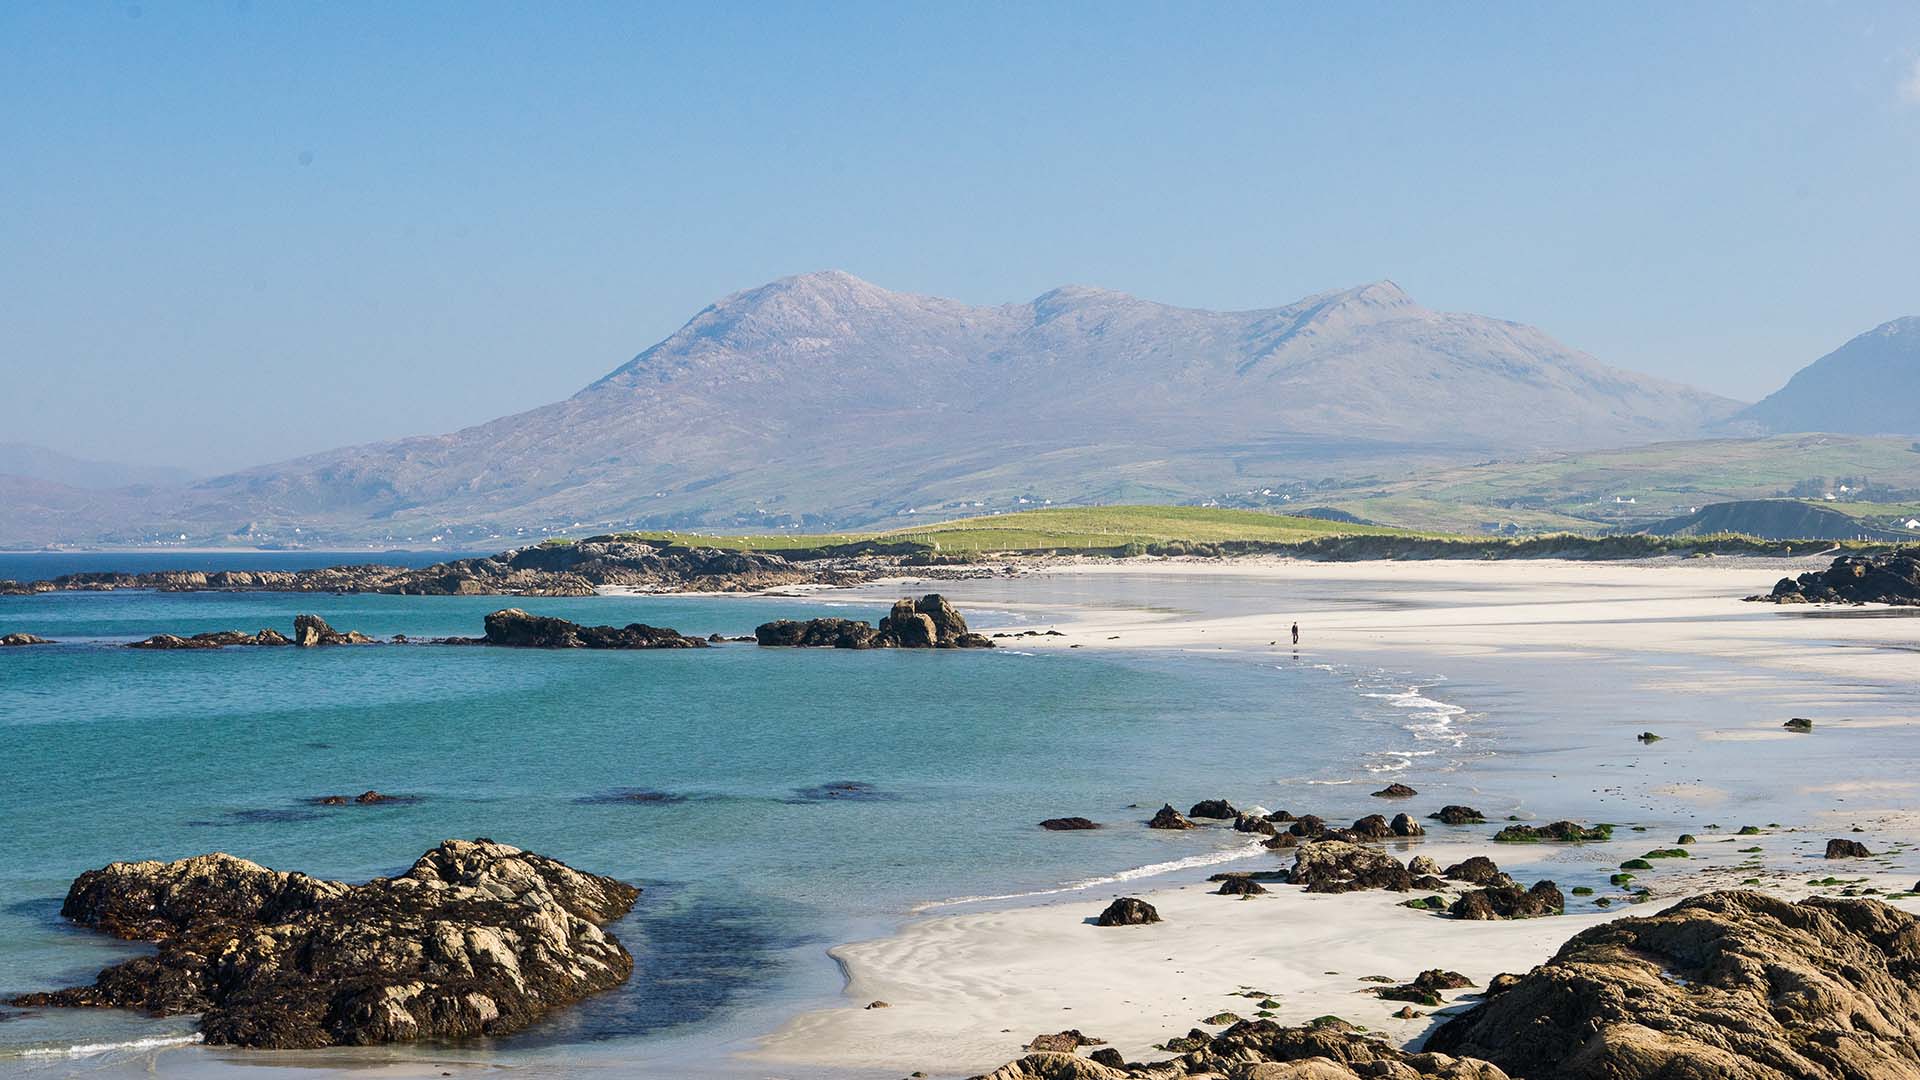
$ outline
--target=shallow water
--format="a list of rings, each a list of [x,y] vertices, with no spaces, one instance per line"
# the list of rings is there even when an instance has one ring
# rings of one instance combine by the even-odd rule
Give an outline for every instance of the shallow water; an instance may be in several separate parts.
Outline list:
[[[909,913],[951,898],[1040,893],[1155,868],[1245,855],[1251,841],[1222,827],[1171,835],[1138,827],[1155,806],[1223,795],[1245,806],[1291,792],[1331,818],[1383,809],[1366,791],[1393,778],[1443,797],[1456,766],[1481,754],[1470,716],[1445,703],[1429,678],[1293,660],[998,650],[926,653],[762,650],[743,643],[696,651],[550,652],[420,646],[142,653],[120,645],[152,633],[290,626],[297,611],[382,637],[477,634],[482,614],[509,602],[570,619],[741,635],[768,618],[834,614],[878,620],[885,601],[664,596],[504,601],[500,598],[114,592],[0,598],[0,632],[29,631],[62,642],[0,655],[0,994],[72,984],[136,950],[61,924],[58,903],[75,874],[119,858],[172,858],[221,849],[277,867],[354,880],[399,871],[443,837],[487,835],[645,886],[634,914],[613,928],[640,958],[634,980],[515,1038],[451,1051],[530,1064],[565,1060],[583,1046],[684,1047],[705,1057],[766,1028],[777,1014],[839,990],[826,945],[883,931]],[[192,1024],[101,1013],[0,1011],[0,1055],[184,1035]],[[418,800],[375,806],[315,807],[314,797],[374,789]],[[1116,826],[1089,833],[1044,833],[1035,821],[1079,813]],[[976,625],[1041,621],[970,605]],[[398,1061],[450,1051],[419,1047],[377,1052]]]

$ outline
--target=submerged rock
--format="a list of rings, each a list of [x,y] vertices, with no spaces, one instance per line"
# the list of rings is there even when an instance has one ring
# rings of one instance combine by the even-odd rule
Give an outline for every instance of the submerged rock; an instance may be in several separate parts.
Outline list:
[[[15,998],[15,1006],[131,1007],[155,1015],[198,1013],[206,1042],[266,1048],[299,1048],[504,1035],[520,1030],[554,1009],[626,981],[633,957],[601,927],[629,911],[640,890],[613,879],[577,871],[553,859],[487,840],[449,840],[422,856],[404,875],[353,885],[275,870],[221,853],[171,862],[115,863],[79,876],[61,909],[64,917],[118,937],[158,942],[157,952],[106,968],[91,986]]]
[[[1100,825],[1087,818],[1074,816],[1059,818],[1047,819],[1039,823],[1042,829],[1050,831],[1077,831],[1099,829]]]
[[[1395,782],[1382,789],[1371,793],[1372,797],[1385,798],[1405,798],[1412,797],[1418,794],[1417,790],[1403,783]]]
[[[1487,1059],[1516,1076],[1578,1080],[1669,1080],[1734,1076],[1744,1080],[1915,1080],[1920,1070],[1920,919],[1878,901],[1814,898],[1795,903],[1749,891],[1727,891],[1690,898],[1654,916],[1624,918],[1587,929],[1572,938],[1546,963],[1521,976],[1502,976],[1485,1001],[1435,1030],[1427,1049]]]
[[[264,628],[251,635],[235,630],[202,633],[184,637],[168,634],[160,634],[129,644],[128,648],[164,650],[187,649],[215,649],[233,646],[284,646],[290,644],[289,639],[275,630]],[[359,640],[351,643],[362,643],[372,640],[359,635],[352,635]],[[344,641],[322,643],[328,644],[349,643]],[[298,618],[314,618],[309,615]]]
[[[32,634],[16,632],[3,635],[0,635],[0,647],[16,647],[54,643],[53,641]]]

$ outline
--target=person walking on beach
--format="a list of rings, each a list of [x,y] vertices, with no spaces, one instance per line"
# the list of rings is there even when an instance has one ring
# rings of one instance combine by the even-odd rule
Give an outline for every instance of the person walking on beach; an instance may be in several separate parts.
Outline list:
[[[1292,643],[1297,646],[1300,640],[1300,629],[1298,623],[1294,622],[1291,627]]]

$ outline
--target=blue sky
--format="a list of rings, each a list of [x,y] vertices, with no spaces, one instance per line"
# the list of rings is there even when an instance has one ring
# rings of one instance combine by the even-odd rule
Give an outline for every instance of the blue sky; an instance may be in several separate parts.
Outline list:
[[[9,438],[91,455],[224,469],[366,439],[445,430],[563,397],[633,355],[721,295],[790,273],[836,266],[886,286],[983,302],[1021,301],[1062,283],[1097,284],[1192,307],[1266,307],[1324,289],[1391,277],[1427,305],[1528,321],[1608,362],[1754,399],[1853,334],[1920,308],[1920,3],[1374,5],[887,4],[839,5],[141,3],[0,4],[0,370]]]

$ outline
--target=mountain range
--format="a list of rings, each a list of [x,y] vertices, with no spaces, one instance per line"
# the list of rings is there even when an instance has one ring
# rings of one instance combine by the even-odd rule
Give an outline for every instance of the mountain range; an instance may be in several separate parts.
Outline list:
[[[1047,502],[1183,502],[1249,486],[1326,483],[1502,455],[1624,446],[1692,437],[1730,422],[1742,403],[1603,364],[1531,327],[1484,316],[1429,310],[1389,281],[1319,294],[1276,308],[1224,312],[1175,307],[1093,287],[1060,287],[1028,302],[987,307],[885,289],[840,271],[821,271],[780,280],[718,300],[673,334],[567,399],[460,431],[350,447],[212,478],[164,492],[107,497],[0,480],[0,542],[140,542],[159,538],[310,543],[334,539],[459,543],[591,527],[855,527]]]
[[[1920,316],[1893,320],[1860,335],[1796,373],[1782,389],[1736,415],[1732,422],[1769,432],[1806,431],[1867,435],[1920,433]]]

